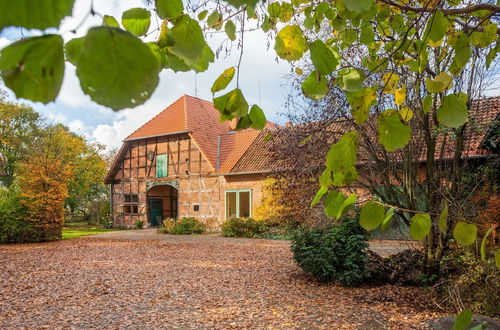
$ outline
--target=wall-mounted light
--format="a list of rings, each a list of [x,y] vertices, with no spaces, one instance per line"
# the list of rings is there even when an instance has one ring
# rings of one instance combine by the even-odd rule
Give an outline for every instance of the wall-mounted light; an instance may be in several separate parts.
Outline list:
[[[149,153],[148,151],[147,158],[148,160],[152,161],[154,159],[155,153],[154,151],[150,151]]]

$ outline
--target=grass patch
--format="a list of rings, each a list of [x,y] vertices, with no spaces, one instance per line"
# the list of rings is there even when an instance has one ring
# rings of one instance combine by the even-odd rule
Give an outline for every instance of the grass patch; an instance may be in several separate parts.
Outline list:
[[[92,226],[94,227],[89,226],[85,226],[79,227],[72,225],[70,226],[65,226],[62,231],[62,238],[63,240],[68,239],[78,238],[79,237],[92,235],[109,232],[116,231],[119,229],[105,229],[100,227]]]

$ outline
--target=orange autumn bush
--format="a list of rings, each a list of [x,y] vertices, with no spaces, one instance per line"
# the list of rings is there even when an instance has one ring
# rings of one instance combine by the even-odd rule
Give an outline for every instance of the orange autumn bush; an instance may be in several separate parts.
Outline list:
[[[60,124],[49,128],[34,142],[33,153],[29,159],[21,163],[18,179],[22,197],[21,202],[27,213],[27,220],[38,232],[39,239],[43,241],[48,240],[60,239],[65,217],[65,200],[68,196],[68,182],[74,173],[74,161],[82,146],[82,141]]]

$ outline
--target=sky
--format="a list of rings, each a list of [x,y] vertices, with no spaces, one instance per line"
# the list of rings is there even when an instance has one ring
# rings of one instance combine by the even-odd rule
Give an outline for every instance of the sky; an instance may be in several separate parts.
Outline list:
[[[210,89],[214,80],[227,68],[238,64],[239,54],[235,41],[231,54],[227,57],[224,51],[205,72],[197,74],[193,72],[175,73],[170,70],[163,70],[160,75],[160,83],[151,98],[145,103],[132,109],[125,109],[117,112],[93,102],[81,90],[74,66],[66,62],[64,81],[60,93],[55,102],[47,104],[22,101],[30,104],[51,123],[63,123],[73,131],[84,135],[90,140],[103,144],[109,150],[120,146],[124,138],[184,94],[195,96],[208,100],[213,99]],[[272,46],[268,51],[266,35],[259,30],[245,35],[244,50],[240,75],[240,86],[249,104],[258,104],[264,111],[269,120],[282,124],[286,119],[279,115],[285,112],[284,104],[288,90],[284,85],[286,81],[285,76],[290,73],[290,65],[286,62],[277,60]],[[71,31],[83,21],[91,6],[91,0],[75,0],[72,17],[66,17],[62,22],[59,29],[66,41],[76,37],[84,36],[89,27],[101,24],[102,19],[97,15],[88,17],[74,35]],[[123,11],[135,7],[144,7],[143,0],[108,0],[104,1],[94,1],[94,10],[101,15],[111,15],[120,20]],[[41,34],[39,31],[16,28],[6,28],[0,34],[0,49],[23,36]],[[214,52],[226,35],[217,32],[207,39]],[[153,18],[149,29],[153,30],[158,26]],[[233,81],[228,90],[235,86]],[[14,94],[10,93],[11,99],[15,99]]]

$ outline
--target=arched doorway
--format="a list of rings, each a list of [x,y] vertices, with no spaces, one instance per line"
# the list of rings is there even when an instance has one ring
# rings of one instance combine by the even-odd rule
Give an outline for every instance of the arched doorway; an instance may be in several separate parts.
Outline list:
[[[152,187],[148,191],[148,218],[151,226],[155,227],[161,225],[164,218],[172,218],[176,219],[178,211],[178,193],[177,189],[170,185],[157,185]]]

